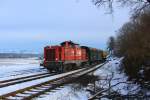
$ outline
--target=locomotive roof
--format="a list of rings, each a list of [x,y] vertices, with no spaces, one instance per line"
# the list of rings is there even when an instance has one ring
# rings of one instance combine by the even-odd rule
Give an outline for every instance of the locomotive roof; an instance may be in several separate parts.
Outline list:
[[[80,47],[85,48],[91,50],[95,50],[102,51],[104,50],[99,49],[86,46],[82,46]]]
[[[71,41],[65,41],[59,44],[62,45],[63,45],[67,42],[71,45],[80,45],[76,43],[74,43],[74,42],[70,40]]]

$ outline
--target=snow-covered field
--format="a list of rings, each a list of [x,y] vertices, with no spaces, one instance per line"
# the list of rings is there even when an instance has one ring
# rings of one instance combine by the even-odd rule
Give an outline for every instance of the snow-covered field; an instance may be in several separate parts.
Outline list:
[[[9,77],[18,75],[27,74],[28,72],[28,75],[31,71],[31,73],[35,72],[39,72],[40,71],[42,67],[38,66],[40,65],[40,60],[38,60],[35,58],[18,58],[12,59],[14,58],[8,59],[2,59],[1,57],[0,62],[0,78]]]

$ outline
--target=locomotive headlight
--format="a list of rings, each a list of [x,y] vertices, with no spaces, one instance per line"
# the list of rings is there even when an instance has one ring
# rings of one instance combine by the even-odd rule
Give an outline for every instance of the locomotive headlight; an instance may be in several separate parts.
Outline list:
[[[54,59],[57,60],[58,60],[58,58]]]

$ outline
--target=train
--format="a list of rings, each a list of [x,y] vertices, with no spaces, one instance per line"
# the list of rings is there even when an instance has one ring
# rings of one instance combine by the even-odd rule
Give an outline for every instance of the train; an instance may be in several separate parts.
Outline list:
[[[87,65],[91,65],[95,63],[105,62],[107,54],[105,51],[99,49],[93,48],[86,46],[80,46],[79,44],[75,43],[72,41],[65,41],[61,43],[59,44],[61,45],[48,46],[44,47],[44,60],[42,64],[43,67],[47,69],[51,72],[53,72],[53,71],[61,73],[66,72],[72,70],[78,69],[86,66]]]

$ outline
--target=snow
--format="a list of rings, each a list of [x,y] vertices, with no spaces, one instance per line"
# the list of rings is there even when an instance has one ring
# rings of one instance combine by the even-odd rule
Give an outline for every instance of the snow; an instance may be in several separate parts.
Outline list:
[[[74,73],[80,70],[82,70],[83,69],[79,69],[79,70],[77,70],[69,72],[56,75],[49,77],[44,78],[35,80],[29,82],[25,82],[23,83],[17,84],[2,88],[0,88],[0,95],[6,94],[6,93],[15,91],[16,90],[22,89],[27,87],[39,84],[47,81],[55,79],[61,77]]]
[[[25,75],[28,74],[35,72],[40,72],[42,67],[40,65],[39,67],[40,63],[40,60],[38,60],[35,58],[36,59],[30,58],[17,58],[13,59],[15,58],[7,59],[7,58],[5,59],[0,59],[0,78],[14,77],[15,76],[25,74]],[[42,70],[45,72],[47,71]]]
[[[23,65],[30,64],[35,64],[39,63],[39,60],[36,60],[36,58],[0,58],[0,64],[1,66],[6,65],[20,65],[18,64],[22,65],[25,64]]]
[[[119,68],[120,70],[119,64],[120,66],[121,60],[124,58],[114,58],[116,59],[112,59],[106,64],[101,68],[96,71],[95,71],[94,75],[101,77],[99,78],[103,78],[107,77],[109,79],[111,78],[110,84],[113,85],[118,84],[116,83],[121,83],[119,84],[118,85],[113,87],[113,90],[117,90],[115,91],[119,90],[120,93],[124,95],[138,92],[139,90],[139,85],[135,84],[131,83],[133,82],[129,82],[127,81],[128,77],[124,74],[126,73],[120,72]],[[108,88],[108,85],[104,86],[102,87]],[[130,92],[131,91],[133,92]]]
[[[38,98],[35,99],[38,100],[87,100],[88,99],[86,95],[85,91],[74,91],[71,87],[70,85],[66,85],[68,86],[64,86],[63,88],[57,88],[61,90],[54,90],[54,92],[49,92],[43,95],[42,95]]]
[[[129,94],[136,93],[139,89],[137,84],[130,83],[132,84],[126,84],[128,83],[127,80],[128,77],[122,72],[119,71],[119,66],[123,58],[110,58],[108,62],[103,66],[94,72],[94,75],[98,76],[102,79],[108,78],[112,78],[110,82],[111,85],[114,85],[118,83],[118,82],[127,82],[127,83],[123,83],[119,84],[118,85],[113,87],[113,90],[120,90],[118,91],[122,94],[126,94],[131,93]],[[40,61],[36,59],[0,59],[0,80],[15,78],[17,77],[31,75],[39,73],[42,73],[38,71],[42,69],[41,68],[39,65]],[[89,93],[87,92],[85,88],[84,89],[82,88],[78,90],[74,90],[72,87],[73,84],[69,84],[57,89],[46,93],[42,95],[37,98],[34,99],[39,100],[87,100],[89,96]],[[49,77],[35,80],[30,82],[27,82],[6,87],[2,88],[0,88],[0,95],[20,89],[33,85],[35,85],[46,81],[49,80],[69,74],[75,72],[74,70],[73,72],[65,73]],[[25,74],[27,73],[22,74],[22,73],[27,71],[28,70],[33,70],[35,69],[35,73],[31,73]],[[108,88],[108,85],[103,85],[104,88]],[[105,80],[100,80],[98,81],[103,82]],[[102,86],[97,83],[97,85],[99,85],[101,88]],[[43,70],[42,72],[47,72]],[[88,88],[87,86],[86,88]]]
[[[0,77],[0,81],[12,79],[23,77],[32,76],[33,75],[42,74],[46,72],[38,72],[34,73],[30,73],[21,75],[23,74],[19,75],[12,76],[14,75],[5,77]]]
[[[121,83],[116,86],[113,87],[113,90],[120,90],[118,91],[122,94],[135,93],[139,90],[138,87],[140,87],[136,84],[131,84],[133,83],[127,84],[128,83],[127,80],[128,77],[122,72],[119,71],[119,66],[121,62],[121,60],[124,58],[111,58],[113,59],[109,59],[109,62],[105,64],[105,65],[94,72],[94,75],[98,76],[103,79],[104,78],[111,78],[112,77],[112,80],[111,82],[110,80],[110,84],[113,85],[117,84],[119,82],[127,82],[125,83]],[[89,96],[89,94],[86,90],[85,88],[79,89],[81,90],[74,91],[71,87],[70,85],[67,85],[62,88],[59,89],[61,90],[56,90],[55,92],[55,90],[52,92],[48,92],[45,94],[35,99],[38,100],[87,100]],[[108,85],[104,85],[101,87],[108,88]],[[113,78],[112,76],[112,72],[113,74]],[[97,84],[97,85],[101,86],[98,84]],[[99,80],[102,81],[104,80]],[[88,88],[90,87],[85,87]],[[106,100],[108,99],[103,99]]]

